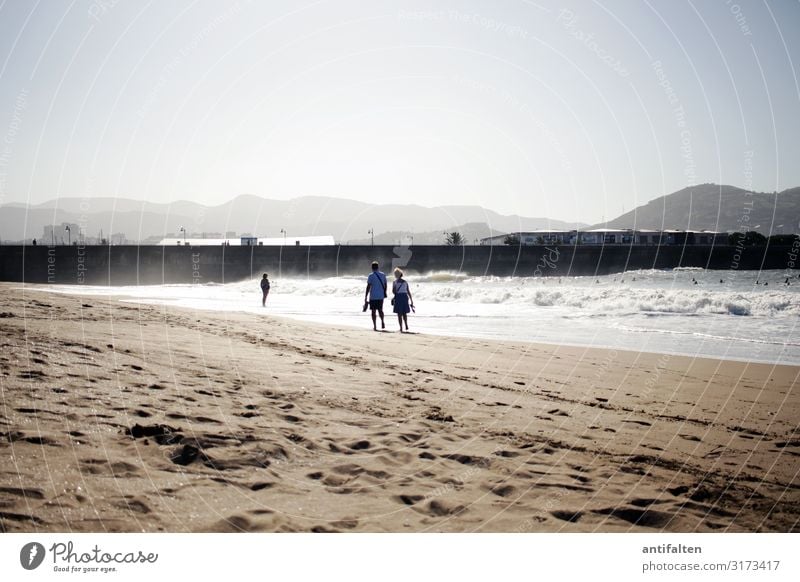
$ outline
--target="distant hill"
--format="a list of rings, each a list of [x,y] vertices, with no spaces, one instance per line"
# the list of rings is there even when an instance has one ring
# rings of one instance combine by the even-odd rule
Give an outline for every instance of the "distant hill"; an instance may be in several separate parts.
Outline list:
[[[800,186],[777,193],[752,193],[737,187],[726,185],[703,184],[680,190],[671,194],[657,198],[604,224],[595,225],[591,228],[630,228],[738,231],[742,229],[758,231],[765,235],[800,232]]]
[[[286,201],[272,200],[251,195],[241,195],[221,205],[206,206],[189,201],[154,203],[125,198],[61,198],[35,205],[12,203],[0,206],[0,241],[41,240],[44,227],[72,223],[84,226],[88,237],[94,238],[102,231],[106,237],[113,233],[123,233],[130,242],[178,235],[183,226],[189,236],[235,233],[262,236],[280,236],[283,228],[289,236],[310,235],[331,235],[341,243],[368,242],[373,229],[376,244],[394,244],[413,236],[414,244],[441,244],[444,238],[443,232],[460,231],[468,245],[478,238],[511,232],[541,229],[571,230],[577,228],[664,228],[729,231],[756,230],[764,234],[800,232],[800,186],[777,193],[750,193],[740,188],[725,185],[703,184],[657,198],[604,224],[590,226],[538,217],[503,215],[478,206],[451,206],[425,207],[417,205],[373,204],[338,198],[304,197]],[[64,237],[65,232],[56,232],[56,238]]]
[[[286,230],[289,235],[332,235],[337,241],[350,242],[369,240],[368,230],[374,229],[377,241],[393,242],[405,235],[414,235],[416,244],[442,242],[442,231],[465,229],[463,234],[467,240],[512,231],[546,228],[575,228],[576,224],[544,218],[502,215],[478,206],[442,206],[429,208],[417,205],[371,204],[344,199],[317,197],[303,197],[287,201],[272,200],[250,195],[241,195],[224,204],[210,207],[188,201],[161,204],[122,198],[60,198],[36,205],[8,204],[0,207],[0,240],[13,241],[41,238],[45,226],[73,223],[85,226],[87,236],[96,237],[102,228],[105,237],[112,233],[125,233],[127,240],[138,241],[151,237],[177,236],[182,226],[191,237],[192,233],[249,233],[259,236],[280,236],[281,230]]]

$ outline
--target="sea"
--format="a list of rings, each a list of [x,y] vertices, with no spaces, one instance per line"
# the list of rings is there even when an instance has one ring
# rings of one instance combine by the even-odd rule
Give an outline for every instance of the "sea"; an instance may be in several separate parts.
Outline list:
[[[411,330],[422,334],[619,349],[800,366],[800,275],[795,271],[717,271],[690,268],[666,270],[641,270],[603,276],[561,277],[481,277],[443,272],[407,276],[417,311],[408,317]],[[273,315],[309,322],[351,327],[372,333],[369,313],[362,312],[367,272],[362,276],[323,278],[297,277],[271,278],[272,286],[266,308],[262,308],[259,277],[233,283],[111,287],[89,286],[48,286],[48,291],[119,297],[122,302],[171,305],[199,310],[248,312],[258,316]],[[386,301],[387,330],[399,329],[390,304]]]

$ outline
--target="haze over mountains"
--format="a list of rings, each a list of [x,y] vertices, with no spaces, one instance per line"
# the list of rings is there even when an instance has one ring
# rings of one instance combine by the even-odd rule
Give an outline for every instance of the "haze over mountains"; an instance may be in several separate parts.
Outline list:
[[[0,207],[0,238],[7,241],[42,237],[45,226],[73,223],[83,226],[88,237],[96,237],[101,228],[105,234],[123,232],[128,240],[141,241],[151,237],[161,238],[171,234],[177,236],[182,226],[189,233],[205,234],[248,233],[264,237],[280,237],[282,228],[291,236],[314,235],[330,235],[344,243],[370,240],[369,230],[374,230],[376,243],[394,243],[405,236],[413,235],[417,244],[443,242],[443,231],[459,230],[466,237],[478,238],[504,232],[547,228],[570,229],[586,225],[533,217],[507,216],[476,206],[445,206],[430,208],[415,205],[371,204],[344,199],[316,197],[303,197],[288,201],[271,200],[250,195],[241,195],[222,205],[211,207],[187,201],[162,204],[125,199],[101,198],[88,199],[63,198],[28,207],[21,204],[10,204]]]
[[[222,205],[210,207],[188,201],[161,204],[122,198],[62,198],[31,206],[14,203],[0,206],[0,239],[6,242],[42,238],[44,229],[67,223],[81,225],[87,237],[96,238],[101,230],[107,238],[111,233],[123,233],[128,241],[152,241],[169,235],[178,236],[184,226],[188,235],[233,236],[249,233],[259,236],[280,236],[283,228],[290,236],[313,235],[331,235],[342,243],[368,242],[372,236],[367,231],[374,230],[375,244],[393,244],[412,235],[415,244],[440,244],[445,231],[459,230],[468,244],[481,237],[523,230],[593,228],[625,228],[717,230],[724,231],[756,230],[764,234],[800,232],[800,186],[777,193],[751,193],[738,187],[703,184],[660,197],[606,223],[591,226],[539,217],[507,216],[476,206],[445,206],[429,208],[416,205],[372,204],[337,198],[303,197],[288,201],[271,200],[251,195],[241,195]],[[65,235],[59,230],[56,234],[57,241]]]

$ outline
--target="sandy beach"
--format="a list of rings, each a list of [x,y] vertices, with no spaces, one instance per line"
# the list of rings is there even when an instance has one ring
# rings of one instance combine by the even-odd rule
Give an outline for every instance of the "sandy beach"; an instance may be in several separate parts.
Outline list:
[[[264,315],[212,312],[118,302],[114,299],[46,293],[36,287],[0,284],[0,400],[0,531],[184,532],[231,531],[483,532],[632,531],[800,531],[800,456],[798,367],[609,350],[373,332],[365,314],[363,329],[318,326]]]

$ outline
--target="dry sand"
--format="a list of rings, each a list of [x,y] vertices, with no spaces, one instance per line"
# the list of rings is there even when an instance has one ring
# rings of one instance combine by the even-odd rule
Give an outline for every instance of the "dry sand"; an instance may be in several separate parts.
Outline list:
[[[799,368],[629,352],[371,332],[366,314],[363,330],[315,326],[263,315],[203,312],[117,302],[112,299],[57,295],[1,284],[0,531],[505,531],[799,531],[800,511]]]

